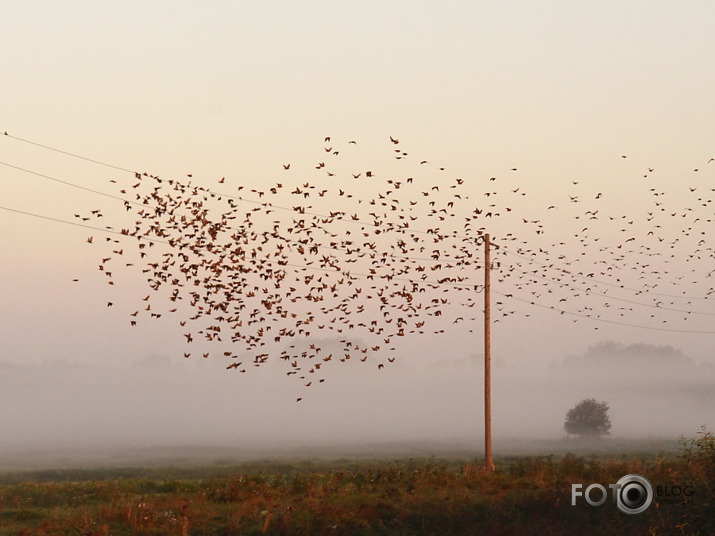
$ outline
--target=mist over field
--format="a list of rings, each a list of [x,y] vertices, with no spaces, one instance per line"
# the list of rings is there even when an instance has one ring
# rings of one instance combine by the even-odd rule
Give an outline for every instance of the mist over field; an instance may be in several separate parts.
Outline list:
[[[484,456],[484,322],[490,301],[493,454],[564,452],[597,442],[566,439],[565,413],[585,398],[610,404],[611,436],[598,441],[620,457],[627,442],[693,437],[703,425],[715,428],[714,282],[715,90],[715,2],[629,2],[210,2],[38,2],[4,2],[0,24],[4,42],[0,138],[0,470],[91,463],[98,452],[130,464],[147,453],[169,463],[174,455],[207,453],[208,461],[281,455]]]
[[[34,2],[2,2],[0,141],[0,534],[157,534],[434,535],[715,534],[715,322],[715,71],[715,2],[413,2],[228,2]],[[587,431],[605,402],[611,426],[606,436],[569,436],[565,431]],[[485,359],[491,363],[491,403],[485,408]]]
[[[178,361],[162,355],[146,355],[123,368],[83,365],[52,359],[41,365],[23,365],[0,362],[0,448],[7,452],[61,449],[98,449],[164,446],[232,447],[252,456],[273,452],[286,452],[307,457],[323,446],[351,446],[405,442],[404,452],[409,453],[409,445],[425,442],[442,447],[471,450],[476,456],[482,447],[483,399],[482,355],[444,356],[411,356],[379,371],[358,362],[344,362],[317,388],[306,389],[285,376],[286,364],[279,362],[241,374],[214,360]],[[496,444],[511,440],[562,439],[565,412],[582,399],[592,397],[609,402],[613,438],[672,438],[693,434],[703,425],[712,425],[715,400],[715,365],[696,362],[675,348],[645,344],[626,345],[604,341],[577,355],[567,356],[548,367],[530,368],[514,358],[495,356],[493,366],[493,427]]]

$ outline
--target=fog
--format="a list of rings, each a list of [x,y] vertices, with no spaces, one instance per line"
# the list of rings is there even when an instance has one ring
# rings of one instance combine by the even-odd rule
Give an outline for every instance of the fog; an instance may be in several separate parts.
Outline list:
[[[305,388],[306,381],[285,375],[290,367],[280,360],[242,374],[217,360],[178,360],[157,354],[145,355],[126,367],[91,366],[64,360],[50,360],[41,365],[23,365],[0,361],[0,448],[4,453],[80,449],[123,449],[158,446],[231,447],[253,457],[280,450],[306,457],[329,445],[355,446],[385,443],[404,444],[403,454],[420,442],[467,449],[478,455],[483,441],[483,378],[481,353],[466,355],[414,355],[379,369],[366,363],[348,361],[332,368],[324,382]],[[514,439],[562,439],[565,413],[580,400],[591,397],[609,402],[613,438],[645,438],[693,436],[702,425],[712,425],[715,402],[715,364],[698,362],[673,347],[603,341],[576,354],[555,360],[550,367],[529,367],[508,356],[493,356],[493,430],[496,443]],[[329,348],[332,341],[325,340],[322,347]]]

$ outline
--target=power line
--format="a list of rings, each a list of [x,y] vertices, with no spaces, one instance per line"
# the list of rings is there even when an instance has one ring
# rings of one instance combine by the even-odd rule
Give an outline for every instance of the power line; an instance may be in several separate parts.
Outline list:
[[[11,168],[49,180],[92,193],[124,202],[125,203],[129,203],[140,206],[150,206],[148,205],[125,199],[121,197],[106,193],[101,191],[86,187],[61,179],[48,175],[17,166],[1,161],[0,164],[5,166]]]
[[[590,288],[575,287],[571,284],[562,282],[548,277],[533,273],[520,270],[510,265],[509,270],[519,272],[531,278],[538,278],[553,282],[559,286],[587,293],[591,295],[603,297],[612,300],[647,307],[677,312],[699,315],[715,316],[715,313],[701,312],[675,308],[654,304],[650,304],[638,302],[592,291]]]
[[[713,334],[715,331],[691,330],[686,330],[639,325],[604,319],[597,317],[567,311],[550,306],[543,305],[530,300],[515,297],[510,294],[501,293],[492,289],[491,292],[513,300],[554,311],[559,313],[586,319],[631,327],[661,331],[690,333]],[[150,242],[169,244],[169,242],[142,236],[135,236],[110,229],[93,226],[11,208],[0,206],[0,210],[4,210],[59,223],[67,224],[128,237],[129,236]],[[423,281],[397,277],[390,280],[401,281],[435,287],[443,285],[479,292],[484,289],[482,285],[469,285],[446,282]],[[266,260],[262,262],[295,268],[303,270],[307,269],[333,273],[338,272],[346,276],[373,277],[367,274],[348,272],[341,270],[333,270],[326,268],[288,263],[282,264]]]
[[[4,135],[15,140],[82,160],[139,176],[138,172],[119,166],[15,136],[5,132]],[[672,331],[692,333],[715,333],[708,331],[682,330],[637,325],[603,319],[596,317],[565,311],[526,300],[509,295],[512,299],[578,317],[632,327],[665,331]],[[10,164],[1,161],[0,164],[50,180],[107,197],[144,207],[149,205],[135,202],[126,199],[72,183]],[[212,196],[220,196],[266,207],[279,209],[294,213],[294,209],[233,195],[216,192],[206,188],[188,185],[175,181],[185,187],[205,192]],[[583,277],[566,270],[540,263],[522,255],[506,250],[507,254],[516,256],[530,262],[550,269],[554,268],[561,273],[605,285],[628,290],[642,294],[641,290]],[[126,235],[126,233],[101,228],[4,207],[0,209],[49,220],[116,234]],[[433,234],[428,232],[392,226],[387,226],[364,222],[359,220],[337,218],[341,221],[415,234]],[[390,278],[392,280],[436,286],[445,284],[459,288],[478,290],[479,285],[462,285],[449,282],[431,282],[399,278]],[[614,297],[591,292],[593,294],[630,303],[691,314],[711,314],[668,308],[655,305],[644,304]],[[283,266],[289,266],[301,269],[313,269],[332,272],[330,269],[312,266],[274,263]],[[693,297],[673,295],[651,292],[651,294],[668,297],[686,299],[707,299],[707,297]],[[393,257],[414,260],[436,261],[441,260],[455,260],[450,258],[442,259],[422,259],[389,255]],[[480,237],[467,237],[453,233],[453,238],[465,238],[477,241],[483,238],[479,230]],[[345,272],[338,269],[342,274],[373,278],[374,275]],[[330,216],[306,211],[300,213],[323,218],[333,218]],[[149,241],[164,243],[169,242],[141,237]],[[150,176],[159,182],[165,182],[158,177]],[[506,297],[506,294],[494,291],[496,293]],[[563,287],[569,285],[559,284]],[[269,260],[264,261],[273,264]],[[317,247],[328,247],[320,245]]]
[[[10,134],[7,131],[3,131],[5,136],[19,141],[62,154],[100,165],[122,171],[132,173],[136,173],[136,171],[97,160],[59,149],[36,142],[15,136]]]
[[[93,163],[139,176],[138,172],[119,166],[91,158],[12,135],[5,131],[4,136],[48,150]],[[642,290],[632,288],[604,281],[584,277],[566,270],[544,264],[519,254],[511,252],[507,247],[506,253],[523,259],[531,263],[552,269],[571,276],[600,284],[622,289],[641,294]],[[142,206],[149,206],[98,191],[6,163],[0,161],[0,164],[90,192]],[[220,196],[269,208],[273,208],[295,213],[293,208],[286,207],[249,199],[239,196],[215,192],[207,188],[195,187],[197,189],[208,193],[213,196]],[[362,221],[337,217],[340,221],[370,226],[408,233],[429,235],[431,233],[412,229],[408,230],[400,227],[379,225]],[[452,260],[461,261],[465,259],[438,259],[420,258],[390,254],[389,257],[418,261],[438,262],[442,260]],[[683,296],[654,292],[648,294],[665,297],[683,299],[708,299],[709,295],[703,297]],[[306,211],[302,214],[323,218],[332,218],[327,215]],[[482,237],[470,237],[454,234],[453,238],[477,240]],[[316,244],[318,248],[335,249],[328,246]],[[158,176],[152,176],[156,181],[163,182]],[[652,305],[629,302],[635,304],[656,307]],[[698,314],[705,314],[710,315],[711,313],[693,313]],[[628,302],[625,298],[618,300]],[[174,181],[187,187],[179,181]],[[478,264],[473,262],[469,265]],[[659,307],[665,309],[669,308]]]
[[[5,131],[4,133],[7,137],[48,150],[93,163],[139,176],[138,172],[99,160],[83,156],[73,152],[67,151],[12,135]],[[608,282],[580,276],[565,269],[547,265],[511,251],[507,248],[506,253],[523,259],[531,263],[552,269],[571,276],[600,284],[631,291],[638,294],[644,293],[640,290]],[[210,189],[196,186],[197,190],[204,191],[213,196],[220,196],[265,207],[283,210],[292,213],[296,213],[293,208],[281,206],[224,193],[215,192]],[[339,221],[387,229],[391,231],[396,231],[414,234],[430,235],[430,232],[392,226],[379,225],[359,220],[348,219],[338,216]],[[77,185],[2,162],[1,164],[42,177],[88,191],[127,202],[137,205],[141,204],[108,194]],[[419,258],[389,254],[390,258],[399,258],[418,261],[438,262],[444,260],[454,260],[459,261],[465,259],[437,259]],[[654,292],[648,294],[665,297],[683,299],[708,299],[709,296],[683,296]],[[483,238],[480,230],[480,237],[472,237],[455,234],[451,237],[473,240],[477,241]],[[306,211],[301,213],[321,218],[332,218],[332,216]],[[328,246],[317,244],[317,247],[322,248],[335,249]],[[151,177],[160,182],[165,182],[157,176]],[[179,181],[174,181],[178,184],[188,187]],[[503,247],[496,243],[495,247]],[[695,313],[699,314],[711,314],[709,313]]]
[[[141,207],[155,208],[155,206],[147,203],[141,203],[86,187],[42,173],[36,172],[28,169],[4,162],[0,161],[0,164],[25,173],[49,180],[71,187],[113,199],[121,201],[126,205],[127,203]],[[466,256],[460,257],[444,257],[437,259],[406,256],[391,254],[386,255],[391,258],[415,261],[440,262],[448,261],[463,262],[471,257]],[[315,246],[321,249],[327,249],[334,250],[335,247],[316,243]],[[267,208],[284,208],[269,204],[256,202],[257,203]],[[479,260],[474,260],[467,263],[470,265],[478,266],[482,264]],[[301,245],[301,243],[288,240],[281,237],[284,242],[295,245]],[[229,229],[238,230],[236,227],[228,227]],[[243,200],[240,196],[235,199]],[[212,195],[221,195],[209,192]],[[286,210],[294,212],[291,208]],[[246,202],[254,202],[249,200]]]
[[[441,286],[447,286],[460,289],[469,290],[473,290],[477,292],[481,292],[483,286],[479,284],[464,284],[446,280],[438,281],[433,281],[396,277],[388,277],[375,274],[368,274],[343,270],[338,268],[334,269],[324,267],[307,265],[301,265],[293,263],[272,261],[267,259],[262,259],[258,262],[275,265],[281,267],[286,267],[295,268],[301,270],[314,270],[329,273],[339,273],[348,277],[354,276],[369,279],[384,278],[390,281],[406,282],[413,284],[430,286],[434,288]],[[150,242],[171,245],[169,241],[154,238],[150,238],[143,235],[133,235],[126,232],[118,231],[112,229],[93,226],[85,224],[6,207],[0,205],[0,210],[11,212],[55,222],[81,227],[97,231],[120,235]]]
[[[133,170],[98,160],[29,140],[12,135],[5,131],[4,135],[15,140],[72,157],[107,167],[133,174],[138,177],[142,174]],[[177,180],[171,179],[176,183],[189,188],[195,188],[210,195],[224,197],[269,208],[275,208],[293,213],[296,212],[293,208],[245,198],[242,196],[216,192],[208,188],[187,185]],[[433,235],[430,232],[405,228],[401,227],[380,225],[373,223],[339,217],[340,221],[347,222],[352,224],[363,225],[412,234]],[[330,218],[333,216],[306,211],[300,213],[322,218]],[[482,237],[470,237],[454,234],[453,238],[460,238],[474,240],[478,240]],[[159,182],[166,181],[155,175],[150,176]],[[482,231],[478,231],[480,235]]]
[[[70,221],[30,212],[24,211],[3,206],[0,206],[0,210],[2,210],[51,221],[85,228],[103,232],[127,236],[125,233],[111,229],[93,226],[77,222]],[[152,242],[168,243],[159,240],[142,237],[136,237]]]
[[[644,292],[643,290],[633,288],[600,280],[594,278],[590,278],[576,274],[564,268],[560,268],[539,262],[520,254],[509,251],[507,247],[505,251],[506,254],[515,256],[523,259],[533,264],[536,264],[545,268],[554,269],[560,273],[568,275],[574,278],[583,279],[583,280],[630,291],[640,294]],[[666,297],[684,299],[694,299],[705,300],[709,299],[709,295],[704,296],[682,296],[653,292],[648,292],[651,294]]]
[[[568,315],[590,320],[630,327],[646,329],[657,331],[690,333],[705,334],[715,334],[715,331],[699,330],[688,330],[640,325],[605,319],[599,317],[572,312],[537,303],[534,301],[515,297],[512,295],[490,290],[493,292],[502,296],[534,306],[550,310],[564,315]]]

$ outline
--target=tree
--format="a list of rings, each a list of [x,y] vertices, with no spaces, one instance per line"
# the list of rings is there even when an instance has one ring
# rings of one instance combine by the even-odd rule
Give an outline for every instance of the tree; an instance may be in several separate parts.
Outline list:
[[[564,427],[567,433],[582,436],[599,436],[610,433],[611,423],[608,414],[609,406],[607,402],[599,402],[593,398],[583,400],[567,412]]]

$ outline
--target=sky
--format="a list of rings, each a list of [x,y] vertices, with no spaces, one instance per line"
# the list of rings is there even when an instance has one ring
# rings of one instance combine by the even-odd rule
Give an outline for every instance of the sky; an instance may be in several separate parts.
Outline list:
[[[8,47],[0,59],[3,76],[0,135],[0,237],[4,252],[0,266],[0,362],[38,368],[57,360],[80,366],[128,370],[152,356],[166,357],[177,370],[208,369],[199,356],[186,359],[185,331],[169,320],[130,327],[127,315],[148,292],[140,270],[126,270],[112,288],[97,266],[108,251],[102,232],[67,224],[100,209],[105,220],[91,219],[86,225],[128,227],[135,221],[119,201],[96,192],[119,196],[122,185],[131,192],[132,170],[180,180],[220,193],[263,191],[280,180],[289,189],[310,181],[331,191],[323,202],[313,195],[312,204],[321,215],[337,207],[368,213],[355,203],[385,191],[385,180],[415,178],[414,189],[397,195],[404,204],[439,185],[430,198],[444,204],[459,177],[453,229],[478,206],[500,215],[476,220],[502,246],[491,253],[498,266],[492,277],[495,318],[491,342],[496,369],[543,382],[545,376],[569,394],[551,408],[560,418],[578,394],[549,376],[563,361],[605,341],[673,347],[692,359],[695,367],[715,363],[713,322],[712,227],[715,174],[715,40],[712,36],[715,8],[710,2],[379,2],[120,2],[5,2],[0,9],[0,30]],[[423,371],[480,358],[483,346],[479,299],[461,296],[450,301],[442,327],[447,333],[406,338],[387,370],[370,366],[342,399],[347,407],[371,407],[387,396],[399,420],[413,400],[428,391],[435,399],[452,391],[470,367],[445,375],[436,391],[421,381],[399,383],[400,367],[423,367]],[[236,378],[218,357],[211,373],[196,376],[197,389],[253,382],[251,402],[266,420],[283,409],[315,431],[321,428],[295,401],[327,405],[338,394],[285,382],[282,365]],[[335,427],[355,419],[359,430],[370,430],[369,421],[349,410],[324,417]],[[457,403],[481,404],[478,373],[471,394]],[[460,422],[440,434],[472,434]],[[423,212],[412,226],[423,231],[432,224]],[[478,286],[483,271],[461,274]],[[686,404],[672,406],[675,419],[689,411]],[[356,196],[350,202],[336,197],[339,188]],[[325,376],[340,385],[339,366]],[[285,193],[274,200],[288,205],[296,199]],[[340,235],[350,226],[338,221],[333,229]],[[468,315],[458,305],[473,299]],[[425,433],[425,429],[406,426],[406,433]],[[562,269],[582,274],[565,280]],[[515,407],[505,392],[502,408]],[[380,379],[382,373],[394,375],[394,384]],[[452,324],[461,315],[475,320]],[[427,422],[444,420],[437,411]],[[396,160],[395,146],[407,154]],[[32,431],[16,432],[29,441]]]

